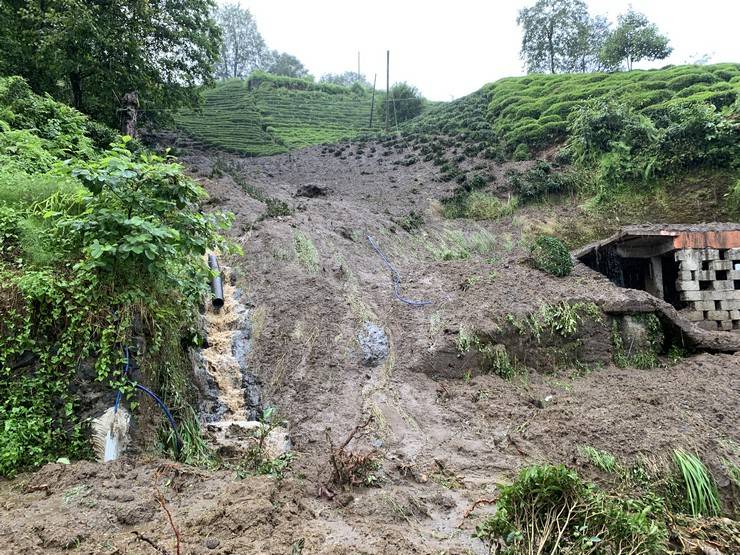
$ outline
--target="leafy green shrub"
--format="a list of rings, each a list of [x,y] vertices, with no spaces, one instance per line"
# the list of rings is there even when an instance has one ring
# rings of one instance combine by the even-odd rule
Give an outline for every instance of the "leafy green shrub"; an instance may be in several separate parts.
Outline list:
[[[643,555],[665,553],[667,538],[665,524],[659,519],[662,506],[651,498],[624,499],[609,495],[595,486],[584,482],[577,473],[562,466],[541,465],[525,468],[511,485],[503,487],[496,505],[496,513],[477,526],[475,536],[489,543],[503,542],[504,552],[510,554],[545,553],[629,553]]]
[[[31,95],[22,81],[0,79],[0,140],[5,145],[0,182],[0,358],[0,475],[8,475],[61,457],[86,457],[90,453],[81,416],[79,392],[93,379],[130,395],[134,386],[120,374],[122,345],[131,345],[133,333],[145,336],[148,351],[139,360],[142,380],[162,394],[175,416],[191,430],[198,428],[189,404],[191,392],[184,374],[191,365],[182,347],[197,341],[193,315],[207,287],[208,269],[202,256],[208,248],[230,250],[219,234],[229,218],[203,214],[198,204],[204,193],[171,159],[134,151],[129,140],[101,153],[84,133],[91,133],[84,116],[49,99]],[[186,458],[198,451],[199,432],[183,436]],[[39,144],[46,148],[47,158],[37,152]],[[142,322],[135,333],[133,322]]]
[[[86,133],[90,138],[93,144],[93,146],[99,149],[107,149],[120,140],[120,135],[116,131],[104,124],[91,120],[85,123]]]
[[[530,252],[531,258],[535,267],[546,272],[558,277],[564,277],[571,273],[573,266],[573,262],[570,253],[562,241],[558,238],[545,235],[540,235],[535,239]]]
[[[603,154],[611,151],[614,143],[621,143],[627,145],[633,153],[653,144],[657,136],[657,131],[652,121],[628,106],[610,101],[595,100],[583,104],[573,112],[569,120],[569,148],[577,162],[592,162],[598,159]]]
[[[513,160],[518,161],[523,161],[527,160],[531,158],[531,154],[528,145],[524,143],[519,143],[515,149],[512,155]]]
[[[573,173],[555,173],[551,165],[543,161],[537,161],[533,167],[523,172],[516,170],[509,170],[506,175],[513,192],[524,202],[534,200],[553,193],[563,193],[575,188]]]

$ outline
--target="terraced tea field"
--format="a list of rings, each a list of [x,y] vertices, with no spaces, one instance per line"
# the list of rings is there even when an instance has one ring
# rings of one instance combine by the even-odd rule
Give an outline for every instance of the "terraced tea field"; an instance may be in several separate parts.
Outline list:
[[[246,80],[228,80],[205,92],[205,103],[201,112],[186,112],[176,115],[177,126],[207,144],[231,151],[256,156],[269,155],[317,144],[335,142],[368,131],[372,96],[347,89],[343,92],[326,92],[322,90],[296,90],[278,86],[270,82],[260,84],[251,90]]]
[[[520,143],[536,148],[553,144],[565,138],[568,117],[574,109],[590,99],[612,99],[637,109],[653,119],[674,106],[699,102],[711,103],[719,110],[731,105],[740,97],[740,64],[727,64],[678,66],[655,70],[638,70],[627,72],[547,75],[537,74],[501,79],[468,96],[432,109],[404,125],[408,132],[465,133],[477,135],[479,139],[491,138],[511,153]]]

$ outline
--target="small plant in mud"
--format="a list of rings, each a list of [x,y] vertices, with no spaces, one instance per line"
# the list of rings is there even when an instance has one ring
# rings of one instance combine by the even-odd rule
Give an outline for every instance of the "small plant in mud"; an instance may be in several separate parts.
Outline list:
[[[265,407],[259,421],[261,425],[256,430],[255,435],[251,438],[252,444],[246,454],[235,468],[238,477],[243,478],[254,475],[270,475],[282,478],[292,462],[294,457],[293,453],[289,452],[284,453],[274,458],[270,457],[267,447],[267,440],[271,432],[277,428],[277,415],[274,407]]]
[[[339,446],[335,446],[328,427],[325,432],[329,449],[329,461],[332,471],[329,484],[320,484],[319,489],[319,494],[330,499],[336,495],[331,486],[368,487],[379,486],[380,478],[379,474],[380,464],[377,451],[373,449],[358,452],[349,449],[349,445],[355,438],[358,433],[366,429],[374,419],[372,414],[364,423],[356,426]]]
[[[663,346],[664,334],[660,320],[654,313],[630,316],[632,319],[644,326],[647,340],[646,344],[635,348],[634,340],[630,338],[629,344],[625,345],[625,339],[619,321],[615,320],[612,325],[612,334],[613,360],[616,366],[623,368],[631,367],[641,369],[648,369],[656,367],[660,364],[658,356]]]
[[[516,358],[508,353],[505,346],[500,344],[495,344],[478,333],[470,331],[463,327],[461,327],[456,343],[456,347],[459,355],[464,354],[473,350],[481,355],[481,362],[480,371],[484,373],[493,373],[504,379],[509,380],[515,376],[522,373],[524,370]]]
[[[573,268],[573,262],[570,253],[564,243],[559,239],[555,237],[544,235],[539,235],[535,240],[530,250],[531,259],[536,268],[553,275],[557,277],[563,277],[569,275]]]
[[[319,257],[318,252],[311,238],[299,231],[295,231],[293,239],[293,244],[297,260],[303,266],[311,273],[315,273],[318,271]]]
[[[569,303],[565,301],[555,304],[544,304],[535,312],[524,317],[507,316],[507,320],[517,331],[521,335],[531,335],[536,341],[540,342],[543,332],[546,332],[566,338],[570,337],[577,333],[580,325],[585,315],[597,323],[603,323],[603,315],[600,308],[594,303]]]
[[[596,486],[583,481],[576,472],[561,466],[542,465],[525,468],[511,485],[503,487],[496,507],[496,513],[477,526],[475,536],[493,545],[503,547],[502,552],[514,555],[536,553],[627,553],[644,555],[664,553],[667,541],[666,525],[661,521],[662,504],[651,496],[636,498],[624,498],[607,493]]]
[[[423,214],[412,209],[405,217],[395,222],[401,227],[401,228],[409,233],[413,233],[421,228],[425,223],[424,219]]]
[[[609,452],[597,449],[591,446],[583,445],[578,448],[579,453],[588,459],[590,463],[604,472],[613,473],[620,469],[615,457]]]

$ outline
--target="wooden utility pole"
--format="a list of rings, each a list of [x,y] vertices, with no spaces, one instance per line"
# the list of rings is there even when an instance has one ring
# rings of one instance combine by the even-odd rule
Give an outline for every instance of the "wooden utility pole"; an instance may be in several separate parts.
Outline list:
[[[389,62],[390,52],[391,51],[387,50],[387,71],[386,88],[385,111],[385,129],[388,133],[389,125],[389,99],[390,101],[389,94]]]
[[[374,103],[376,84],[377,74],[374,74],[373,89],[372,91],[371,108],[369,126],[369,128],[372,128],[373,119]]]

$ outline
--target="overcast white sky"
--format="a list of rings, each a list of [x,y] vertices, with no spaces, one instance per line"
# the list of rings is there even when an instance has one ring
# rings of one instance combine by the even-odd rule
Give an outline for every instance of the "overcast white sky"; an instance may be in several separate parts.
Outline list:
[[[426,97],[435,100],[450,100],[470,93],[486,83],[502,77],[523,74],[522,65],[518,56],[521,34],[516,24],[517,11],[522,7],[533,5],[536,0],[374,0],[367,2],[348,0],[240,0],[241,5],[251,11],[268,46],[297,56],[315,77],[327,72],[338,73],[357,69],[357,52],[361,51],[361,70],[372,83],[374,73],[378,73],[378,88],[385,88],[385,51],[391,50],[391,83],[404,80],[417,86]],[[635,64],[642,68],[690,62],[704,54],[709,54],[712,62],[740,62],[740,0],[586,0],[592,14],[604,14],[612,21],[630,5],[647,15],[671,40],[674,52],[670,58],[660,62]]]

